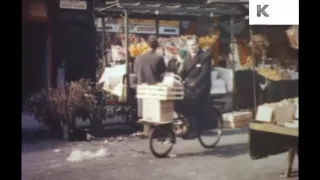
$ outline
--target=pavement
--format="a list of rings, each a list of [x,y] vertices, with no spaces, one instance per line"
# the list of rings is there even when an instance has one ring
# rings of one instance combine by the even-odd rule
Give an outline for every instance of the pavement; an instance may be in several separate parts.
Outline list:
[[[282,154],[259,160],[251,160],[248,151],[248,139],[247,128],[226,131],[217,147],[213,150],[207,150],[202,148],[197,140],[189,140],[185,141],[180,138],[168,158],[160,159],[153,157],[148,148],[148,140],[142,140],[136,137],[130,137],[126,135],[122,135],[114,137],[108,137],[89,142],[66,142],[43,138],[29,139],[25,137],[22,143],[22,180],[125,180],[208,180],[212,179],[221,180],[284,180],[280,175],[284,170],[287,154]],[[74,149],[96,151],[102,148],[106,148],[107,152],[105,157],[86,160],[79,162],[68,162],[66,159]],[[298,171],[298,162],[295,160],[293,171]],[[298,180],[298,175],[289,179],[291,180]]]

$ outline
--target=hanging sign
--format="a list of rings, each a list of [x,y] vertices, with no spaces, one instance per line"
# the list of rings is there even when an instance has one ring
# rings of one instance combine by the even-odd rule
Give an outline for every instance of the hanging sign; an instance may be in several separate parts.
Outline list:
[[[29,5],[28,11],[28,15],[31,17],[43,17],[43,18],[47,17],[47,11],[46,2],[43,0],[33,0],[35,1],[31,1],[31,3]]]
[[[180,28],[178,27],[172,27],[160,26],[159,29],[159,34],[162,35],[180,35]]]
[[[180,35],[180,21],[168,20],[159,20],[159,31],[158,31],[160,35]]]
[[[22,4],[22,19],[25,20],[47,20],[47,5],[45,0],[25,0]]]
[[[60,8],[63,9],[70,9],[83,10],[87,10],[87,1],[83,0],[60,0]]]
[[[152,25],[129,25],[129,33],[140,34],[156,34],[156,27]],[[106,24],[105,29],[106,32],[124,32],[124,26],[120,24]],[[98,28],[98,31],[101,31],[102,29],[103,28]]]

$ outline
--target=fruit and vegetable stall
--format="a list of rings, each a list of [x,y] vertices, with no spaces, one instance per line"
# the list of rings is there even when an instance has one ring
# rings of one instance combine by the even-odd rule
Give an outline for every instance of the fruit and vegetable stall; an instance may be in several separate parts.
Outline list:
[[[249,141],[250,155],[252,159],[258,159],[265,158],[271,155],[276,155],[281,153],[288,152],[288,160],[283,174],[286,178],[291,176],[293,162],[296,154],[298,155],[299,117],[298,78],[299,74],[296,71],[298,63],[296,58],[296,68],[291,68],[283,64],[275,63],[276,59],[271,59],[271,64],[267,65],[267,58],[262,56],[262,62],[263,66],[249,70],[256,72],[251,74],[254,80],[258,80],[258,86],[252,85],[254,91],[262,92],[263,100],[255,104],[256,113],[254,119],[250,124],[249,129]],[[295,51],[298,51],[298,33],[291,31],[296,31],[299,29],[295,27],[289,27],[286,31],[288,43],[286,43],[287,47]],[[261,55],[267,52],[268,48],[263,49]]]

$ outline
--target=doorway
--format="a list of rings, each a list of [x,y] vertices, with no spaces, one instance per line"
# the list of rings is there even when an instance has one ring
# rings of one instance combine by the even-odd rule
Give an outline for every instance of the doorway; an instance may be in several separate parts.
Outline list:
[[[38,92],[43,88],[47,87],[47,78],[48,80],[47,73],[48,65],[46,60],[47,52],[47,23],[37,22],[27,22],[22,24],[22,99],[21,99],[23,103],[26,97],[30,97],[33,93]]]

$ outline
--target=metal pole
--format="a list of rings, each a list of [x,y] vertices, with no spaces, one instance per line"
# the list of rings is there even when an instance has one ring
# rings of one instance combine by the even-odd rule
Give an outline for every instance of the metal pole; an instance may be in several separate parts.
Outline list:
[[[235,97],[236,93],[234,92],[236,92],[235,83],[235,49],[234,42],[235,44],[234,34],[234,18],[235,17],[231,16],[230,23],[230,29],[231,27],[230,31],[231,47],[231,51],[233,56],[232,59],[232,66],[233,80],[233,84],[232,101],[232,109],[234,112],[235,108]]]
[[[126,98],[127,98],[129,94],[129,89],[130,91],[129,86],[129,38],[128,40],[129,36],[129,26],[128,19],[129,13],[127,9],[124,9],[124,13],[125,17],[124,16],[125,34],[125,44],[124,46],[126,54],[125,54],[126,74]]]
[[[159,34],[159,19],[157,15],[156,20],[156,35],[158,38]]]
[[[101,37],[102,37],[101,44],[101,54],[103,67],[106,67],[106,62],[105,49],[106,51],[105,46],[105,37],[106,39],[105,29],[106,25],[105,27],[105,17],[103,17],[101,18],[102,22],[102,30],[101,34],[102,32]]]
[[[250,51],[252,62],[252,73],[253,89],[253,101],[254,105],[252,113],[253,113],[253,117],[255,117],[256,112],[257,108],[257,102],[256,93],[257,95],[256,90],[255,79],[255,75],[256,71],[254,70],[255,66],[255,60],[253,54],[253,52],[250,46]],[[252,31],[252,27],[250,25],[250,31],[249,29],[250,35],[250,45],[251,45],[253,33]]]

